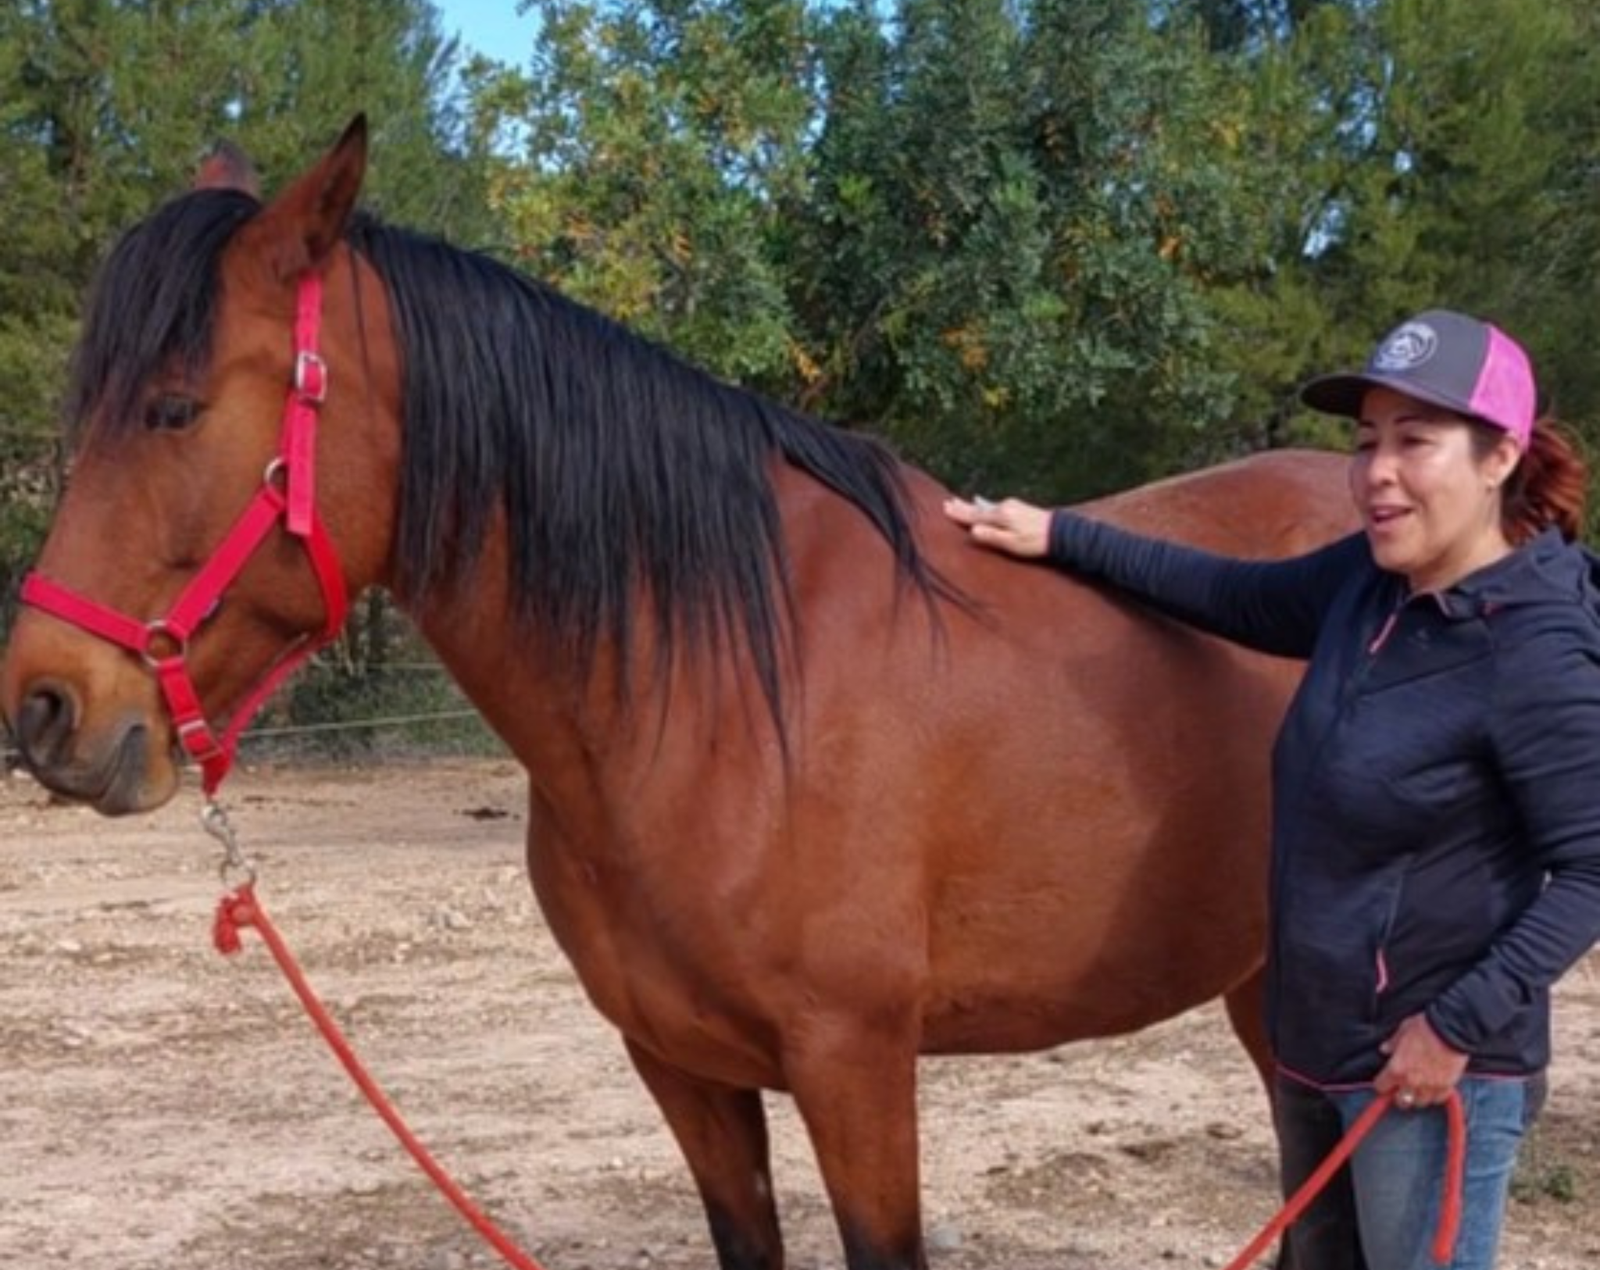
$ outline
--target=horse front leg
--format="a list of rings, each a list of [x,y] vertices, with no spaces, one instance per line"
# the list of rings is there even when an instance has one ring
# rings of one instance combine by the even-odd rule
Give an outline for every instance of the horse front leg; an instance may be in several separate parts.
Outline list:
[[[628,1054],[671,1129],[699,1190],[721,1270],[783,1270],[783,1250],[771,1179],[769,1141],[765,1112],[759,1091],[732,1087],[694,1077],[660,1060],[625,1037]]]
[[[837,1027],[816,1027],[803,1045],[786,1049],[785,1069],[796,1106],[806,1126],[840,1232],[848,1270],[927,1270],[921,1223],[916,1092],[917,1051],[914,1039],[841,1022]]]

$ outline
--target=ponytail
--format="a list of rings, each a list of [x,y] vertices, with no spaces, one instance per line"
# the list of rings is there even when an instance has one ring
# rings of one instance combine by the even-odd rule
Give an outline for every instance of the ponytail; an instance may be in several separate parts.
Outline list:
[[[1567,541],[1577,541],[1583,532],[1587,491],[1587,464],[1574,438],[1565,426],[1547,416],[1535,421],[1528,446],[1515,470],[1505,483],[1502,494],[1502,522],[1507,538],[1514,545],[1521,545],[1549,527],[1556,526]]]

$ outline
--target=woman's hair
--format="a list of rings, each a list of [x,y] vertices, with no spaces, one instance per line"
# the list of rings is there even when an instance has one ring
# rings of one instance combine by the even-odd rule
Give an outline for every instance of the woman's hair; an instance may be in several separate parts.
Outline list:
[[[1557,527],[1568,542],[1578,540],[1584,527],[1588,464],[1568,427],[1545,415],[1534,423],[1527,450],[1502,489],[1502,524],[1509,542],[1520,545],[1550,526]],[[1480,423],[1474,427],[1474,452],[1482,459],[1505,434],[1501,429]]]

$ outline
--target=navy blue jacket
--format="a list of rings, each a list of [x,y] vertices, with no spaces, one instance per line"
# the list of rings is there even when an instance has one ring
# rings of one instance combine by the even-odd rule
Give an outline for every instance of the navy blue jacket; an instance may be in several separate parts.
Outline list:
[[[1191,625],[1259,651],[1310,661],[1274,746],[1268,1021],[1278,1060],[1286,1071],[1325,1086],[1367,1082],[1384,1066],[1379,1047],[1407,1016],[1421,1012],[1477,1073],[1532,1075],[1550,1060],[1549,989],[1600,937],[1600,602],[1587,553],[1552,530],[1444,592],[1409,596],[1404,579],[1377,567],[1361,534],[1297,559],[1244,562],[1133,535],[1064,511],[1052,519],[1049,558],[1055,565],[1104,580]]]

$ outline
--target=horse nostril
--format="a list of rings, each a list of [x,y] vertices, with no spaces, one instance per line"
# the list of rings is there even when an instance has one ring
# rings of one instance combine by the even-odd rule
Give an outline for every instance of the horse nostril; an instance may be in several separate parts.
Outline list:
[[[73,703],[65,692],[51,687],[40,687],[28,693],[21,705],[15,723],[16,739],[24,757],[30,766],[43,767],[62,757],[75,728]]]

